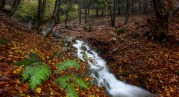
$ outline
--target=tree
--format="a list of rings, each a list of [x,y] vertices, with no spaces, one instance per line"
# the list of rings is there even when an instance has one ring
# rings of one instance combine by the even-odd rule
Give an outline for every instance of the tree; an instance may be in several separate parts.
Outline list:
[[[127,24],[129,19],[131,7],[131,3],[130,0],[126,0],[126,10],[125,19],[125,23],[123,24]]]
[[[84,16],[85,20],[84,19],[85,23],[86,25],[87,23],[87,17],[88,11],[87,13],[88,9],[89,5],[88,7],[88,1],[86,0],[82,1],[84,2],[85,14],[85,18]]]
[[[10,17],[14,14],[18,7],[18,5],[19,5],[21,0],[14,0],[12,7],[9,13],[8,12],[8,16],[10,16]]]
[[[152,0],[155,16],[155,21],[152,21],[152,22],[148,20],[148,21],[151,25],[150,30],[150,35],[147,37],[154,39],[152,40],[156,40],[160,42],[165,42],[166,39],[165,39],[169,32],[170,24],[172,20],[172,19],[175,15],[176,13],[179,9],[179,8],[178,8],[175,9],[174,5],[174,1],[172,0]]]
[[[46,0],[38,0],[38,9],[36,17],[35,15],[34,24],[33,25],[36,30],[40,25],[42,22],[45,10],[46,4]]]
[[[42,34],[46,37],[52,30],[54,26],[59,20],[59,13],[61,2],[61,0],[56,0],[55,2],[55,6],[53,14],[51,18],[50,22],[46,28],[46,30],[45,28],[43,32],[42,30]]]
[[[79,8],[78,10],[79,20],[79,24],[81,24],[81,16],[82,18],[81,13],[82,15],[81,6],[81,0],[78,0],[78,4]]]
[[[114,27],[115,27],[115,23],[116,15],[116,2],[117,4],[116,0],[113,0],[112,4],[110,8],[111,21],[111,26]]]

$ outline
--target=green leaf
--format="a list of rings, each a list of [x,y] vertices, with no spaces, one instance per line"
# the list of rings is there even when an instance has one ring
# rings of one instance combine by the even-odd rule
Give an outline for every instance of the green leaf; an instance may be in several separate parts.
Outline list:
[[[33,60],[37,62],[41,62],[41,60],[40,56],[36,53],[30,53],[29,55],[29,59]]]
[[[61,76],[63,77],[58,77],[60,78],[56,79],[56,81],[61,87],[63,89],[66,91],[68,96],[71,97],[78,97],[77,91],[75,90],[74,86],[66,82],[70,81],[71,77],[72,76]]]
[[[74,83],[78,85],[79,85],[80,88],[87,89],[88,87],[87,83],[85,81],[84,82],[82,78],[75,76],[73,76],[74,80]]]
[[[70,97],[79,97],[77,92],[74,87],[75,86],[73,86],[69,84],[66,89],[68,94],[66,94]]]
[[[5,45],[7,43],[5,39],[4,38],[0,38],[0,44]]]
[[[51,74],[51,72],[48,66],[44,63],[35,63],[37,64],[28,66],[26,70],[24,71],[23,72],[22,81],[28,81],[30,85],[30,87],[33,91],[38,85],[41,85],[44,81],[48,79]]]
[[[62,89],[65,89],[67,86],[69,84],[65,82],[70,80],[70,77],[68,76],[62,76],[60,77],[57,79],[56,78],[56,82],[60,85]]]
[[[62,63],[64,64],[61,64],[57,63],[57,68],[58,66],[59,70],[65,70],[70,67],[73,68],[79,68],[81,66],[74,60],[67,60]]]
[[[32,64],[36,62],[36,61],[29,59],[23,59],[25,60],[21,60],[16,63],[15,64],[19,66],[23,65],[27,66]]]

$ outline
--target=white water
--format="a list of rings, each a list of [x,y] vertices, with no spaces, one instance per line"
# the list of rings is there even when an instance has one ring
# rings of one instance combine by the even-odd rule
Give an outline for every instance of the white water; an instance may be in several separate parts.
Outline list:
[[[119,80],[117,80],[113,74],[109,72],[108,68],[106,66],[106,62],[102,58],[98,56],[98,54],[90,49],[83,41],[78,40],[77,39],[76,44],[72,45],[76,48],[77,48],[77,54],[80,59],[87,62],[89,64],[91,72],[91,76],[95,78],[97,80],[98,84],[98,86],[105,86],[106,89],[110,95],[110,96],[115,97],[154,97],[154,95],[143,89],[132,85],[127,84]]]

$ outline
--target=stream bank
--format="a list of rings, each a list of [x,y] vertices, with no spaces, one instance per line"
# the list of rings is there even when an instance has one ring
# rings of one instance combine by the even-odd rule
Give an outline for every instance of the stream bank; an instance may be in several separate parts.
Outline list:
[[[96,51],[103,58],[107,61],[107,65],[111,71],[116,77],[124,82],[144,88],[160,97],[169,95],[175,97],[173,96],[178,96],[178,75],[177,73],[179,69],[178,64],[176,60],[179,60],[179,58],[177,54],[179,50],[179,46],[177,44],[177,40],[168,41],[166,44],[159,44],[147,39],[144,37],[145,33],[149,30],[146,24],[142,23],[130,23],[129,25],[125,25],[120,28],[126,28],[127,30],[126,32],[118,35],[115,31],[115,29],[104,25],[100,25],[95,27],[91,32],[87,32],[83,27],[79,26],[71,26],[67,29],[56,29],[56,31],[52,33],[52,35],[57,34],[55,35],[69,36],[72,40],[81,39],[90,44],[92,49]],[[176,34],[178,31],[177,29],[173,29],[175,33],[170,33],[177,36]]]

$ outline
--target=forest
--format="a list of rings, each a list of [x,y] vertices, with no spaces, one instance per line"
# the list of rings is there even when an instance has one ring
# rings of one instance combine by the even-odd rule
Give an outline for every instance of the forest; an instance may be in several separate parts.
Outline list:
[[[179,97],[179,0],[0,0],[0,97]]]

